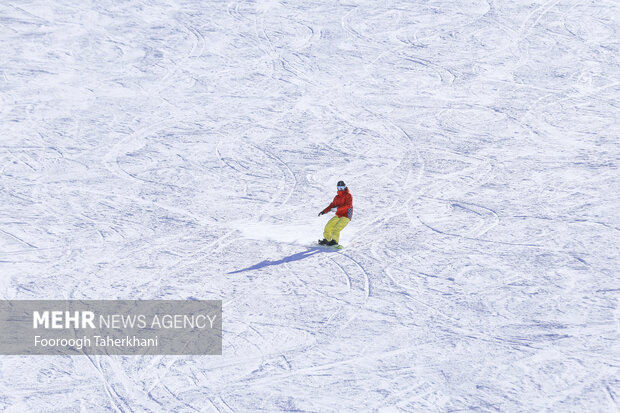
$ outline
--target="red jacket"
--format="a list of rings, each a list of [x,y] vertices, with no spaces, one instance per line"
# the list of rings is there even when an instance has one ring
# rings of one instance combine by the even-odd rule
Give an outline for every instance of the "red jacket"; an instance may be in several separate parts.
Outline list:
[[[323,210],[323,214],[329,212],[332,208],[337,207],[336,216],[341,217],[346,217],[352,220],[353,210],[353,202],[351,194],[349,192],[348,188],[344,188],[346,189],[337,191],[338,193],[328,207]]]

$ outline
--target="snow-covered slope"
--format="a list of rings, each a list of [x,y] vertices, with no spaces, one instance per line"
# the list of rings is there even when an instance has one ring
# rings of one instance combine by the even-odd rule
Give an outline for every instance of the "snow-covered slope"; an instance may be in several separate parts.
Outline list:
[[[620,409],[619,196],[620,4],[614,0],[490,1],[187,1],[34,1],[1,3],[0,48],[0,299],[222,299],[224,308],[224,356],[78,357],[0,357],[0,411],[403,412],[407,411],[610,412]],[[340,241],[347,247],[339,253],[312,248],[327,219],[316,214],[331,201],[340,178],[350,185],[356,212]]]

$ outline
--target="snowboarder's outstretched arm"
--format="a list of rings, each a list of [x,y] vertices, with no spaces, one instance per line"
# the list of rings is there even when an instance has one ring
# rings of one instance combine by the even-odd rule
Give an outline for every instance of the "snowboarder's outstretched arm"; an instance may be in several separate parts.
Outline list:
[[[328,212],[333,208],[336,206],[334,201],[335,201],[336,198],[333,199],[335,200],[331,202],[328,207],[327,207],[320,212],[319,215],[320,216]]]

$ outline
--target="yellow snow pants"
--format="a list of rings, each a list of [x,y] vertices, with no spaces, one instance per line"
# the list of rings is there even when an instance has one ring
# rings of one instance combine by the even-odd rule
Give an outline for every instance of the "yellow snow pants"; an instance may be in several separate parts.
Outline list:
[[[325,239],[329,241],[333,240],[338,243],[339,239],[340,231],[347,226],[350,221],[350,219],[346,217],[339,217],[335,216],[328,221],[324,229],[324,233],[323,235]]]

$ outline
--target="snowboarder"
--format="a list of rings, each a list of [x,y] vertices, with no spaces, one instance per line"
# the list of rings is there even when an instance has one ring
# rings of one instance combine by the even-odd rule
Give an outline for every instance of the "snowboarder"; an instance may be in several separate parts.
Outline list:
[[[353,212],[353,200],[348,188],[342,180],[337,183],[337,193],[330,205],[318,214],[320,216],[328,212],[333,208],[337,208],[335,217],[331,218],[327,223],[324,229],[324,238],[318,242],[319,244],[332,246],[337,246],[341,230],[346,227],[352,218]]]

